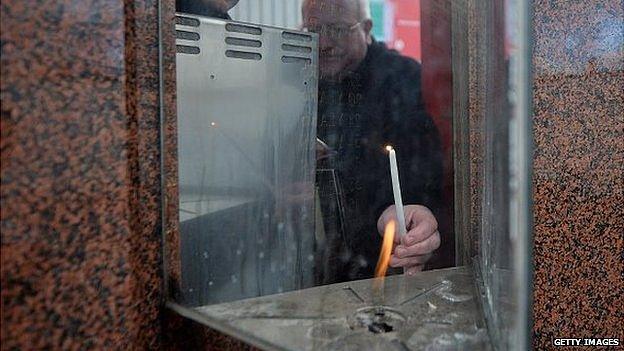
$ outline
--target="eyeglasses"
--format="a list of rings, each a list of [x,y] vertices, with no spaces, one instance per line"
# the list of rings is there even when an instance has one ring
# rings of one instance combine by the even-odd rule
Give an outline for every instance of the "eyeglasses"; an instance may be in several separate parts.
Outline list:
[[[343,38],[349,35],[361,22],[358,22],[352,25],[337,25],[331,24],[315,26],[309,26],[304,28],[304,30],[310,32],[319,34],[319,36],[334,38]]]

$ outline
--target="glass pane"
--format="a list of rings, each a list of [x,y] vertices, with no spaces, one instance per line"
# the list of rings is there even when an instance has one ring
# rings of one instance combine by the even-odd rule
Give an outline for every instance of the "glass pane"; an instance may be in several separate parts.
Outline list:
[[[259,0],[201,2],[180,9],[176,20],[179,214],[179,236],[169,240],[171,252],[168,274],[174,302],[193,307],[193,318],[230,331],[247,342],[266,348],[305,349],[444,349],[445,345],[463,349],[509,348],[520,319],[517,288],[517,267],[529,258],[518,243],[526,243],[525,217],[527,188],[512,188],[526,180],[527,170],[513,166],[527,158],[525,112],[521,93],[527,89],[526,70],[519,68],[523,30],[510,14],[520,5],[514,0],[492,5],[476,1],[398,0]]]

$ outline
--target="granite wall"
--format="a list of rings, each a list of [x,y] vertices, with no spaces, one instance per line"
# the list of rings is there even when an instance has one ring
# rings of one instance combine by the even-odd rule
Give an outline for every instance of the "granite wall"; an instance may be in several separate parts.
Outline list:
[[[533,1],[534,49],[533,53],[534,77],[534,169],[533,182],[534,220],[534,347],[539,350],[552,349],[552,337],[618,337],[624,342],[624,215],[624,7],[620,0],[583,1],[555,0]]]
[[[158,87],[158,5],[156,1],[38,1],[36,4],[3,0],[1,7],[1,60],[0,189],[2,349],[153,349],[160,348],[183,349],[188,322],[164,312],[161,231],[176,232],[177,198],[175,155],[175,75],[172,45],[173,1],[163,1],[165,55],[164,143],[165,198],[161,201],[160,98]],[[551,337],[618,337],[623,341],[624,297],[624,168],[624,88],[623,9],[620,0],[592,1],[534,0],[534,182],[535,238],[534,347],[541,350],[551,348]],[[190,326],[202,332],[199,345],[234,345],[232,340],[195,324]],[[163,205],[167,215],[161,220]]]
[[[155,349],[160,348],[162,291],[161,199],[158,28],[158,1],[62,1],[3,1],[1,7],[1,190],[1,261],[2,307],[1,348],[6,349]],[[164,15],[173,16],[172,2],[164,7]]]

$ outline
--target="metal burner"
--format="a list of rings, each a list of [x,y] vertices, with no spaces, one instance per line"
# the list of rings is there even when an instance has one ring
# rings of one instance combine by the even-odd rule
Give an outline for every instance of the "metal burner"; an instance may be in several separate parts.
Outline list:
[[[203,321],[210,325],[226,327],[236,336],[251,344],[270,350],[295,350],[299,351],[332,350],[414,351],[443,350],[489,350],[489,342],[481,312],[479,311],[471,272],[466,267],[424,272],[414,276],[387,276],[381,293],[374,288],[372,279],[323,286],[280,294],[197,308],[198,316],[205,316]]]
[[[395,309],[385,306],[368,306],[370,307],[359,308],[353,316],[348,317],[347,321],[350,328],[354,330],[364,328],[373,333],[377,334],[398,331],[403,326],[407,319],[402,313]]]

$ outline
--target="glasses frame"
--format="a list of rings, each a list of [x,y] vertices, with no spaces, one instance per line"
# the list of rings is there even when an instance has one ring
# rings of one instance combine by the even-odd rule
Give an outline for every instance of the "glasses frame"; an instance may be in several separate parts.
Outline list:
[[[333,32],[338,32],[336,31],[344,30],[344,35],[330,34],[329,35],[325,34],[321,34],[321,31],[317,31],[313,30],[309,27],[305,26],[303,27],[303,31],[308,32],[315,33],[321,36],[332,38],[337,38],[346,37],[346,35],[351,34],[355,28],[360,25],[363,21],[358,21],[356,23],[342,27],[339,28],[338,26],[332,24],[326,25],[322,25],[325,27],[334,28],[338,28],[337,30],[333,28]]]

